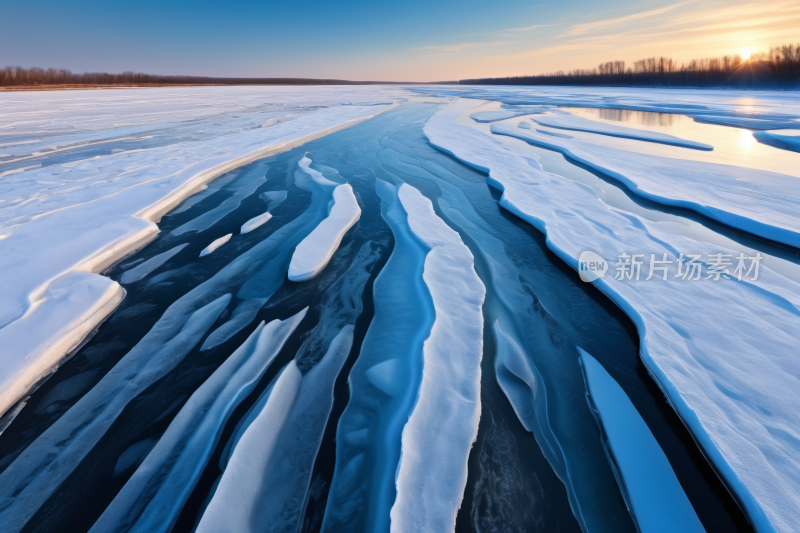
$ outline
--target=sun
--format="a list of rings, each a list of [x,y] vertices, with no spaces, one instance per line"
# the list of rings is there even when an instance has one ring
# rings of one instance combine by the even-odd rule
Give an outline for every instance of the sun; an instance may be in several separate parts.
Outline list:
[[[746,61],[749,60],[753,52],[752,48],[747,47],[741,49],[741,54],[742,58]]]

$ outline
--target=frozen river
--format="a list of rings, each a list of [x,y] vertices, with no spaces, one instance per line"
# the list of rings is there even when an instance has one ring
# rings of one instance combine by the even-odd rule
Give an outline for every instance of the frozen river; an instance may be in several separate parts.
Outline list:
[[[797,334],[800,318],[799,154],[752,131],[794,137],[800,128],[800,99],[791,94],[690,91],[368,87],[297,89],[221,88],[67,92],[50,97],[6,94],[0,128],[0,271],[10,283],[0,291],[0,337],[3,341],[0,434],[0,519],[10,531],[215,531],[227,527],[237,531],[658,531],[779,531],[791,531],[800,501]],[[587,283],[577,271],[586,251],[607,265],[605,276]],[[694,255],[701,279],[680,277]],[[738,255],[761,269],[736,272]],[[668,267],[646,280],[657,258]],[[629,257],[641,257],[634,280]],[[723,273],[713,254],[729,257]]]

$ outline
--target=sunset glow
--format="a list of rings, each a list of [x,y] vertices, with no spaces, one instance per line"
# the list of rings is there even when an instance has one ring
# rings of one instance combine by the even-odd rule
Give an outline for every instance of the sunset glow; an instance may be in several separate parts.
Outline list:
[[[753,52],[753,48],[745,47],[747,48],[742,48],[741,53],[742,59],[747,60],[749,60]]]

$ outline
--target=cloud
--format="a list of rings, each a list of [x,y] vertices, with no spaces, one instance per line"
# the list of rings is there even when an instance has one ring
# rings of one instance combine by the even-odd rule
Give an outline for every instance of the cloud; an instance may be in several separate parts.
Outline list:
[[[583,34],[597,29],[614,25],[632,20],[649,17],[661,14],[676,8],[687,4],[691,2],[684,2],[673,5],[644,12],[636,13],[622,17],[586,23],[575,25],[568,29],[562,36],[573,36]]]

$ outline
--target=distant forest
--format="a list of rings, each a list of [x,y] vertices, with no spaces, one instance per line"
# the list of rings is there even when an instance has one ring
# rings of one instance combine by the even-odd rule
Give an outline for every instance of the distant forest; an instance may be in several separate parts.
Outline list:
[[[546,74],[510,77],[461,80],[460,84],[517,85],[585,85],[589,86],[606,85],[612,86],[713,87],[797,88],[800,83],[800,44],[772,47],[768,52],[754,53],[746,61],[739,55],[727,55],[722,57],[694,60],[680,65],[669,57],[653,57],[639,60],[626,67],[625,61],[612,61],[604,63],[593,69],[578,69],[568,72],[560,71]]]
[[[0,87],[73,86],[159,86],[182,85],[364,85],[380,83],[402,83],[398,82],[353,81],[330,79],[283,78],[229,78],[171,75],[156,75],[132,72],[126,72],[115,74],[92,72],[74,73],[67,69],[43,68],[26,68],[15,66],[0,69]]]

